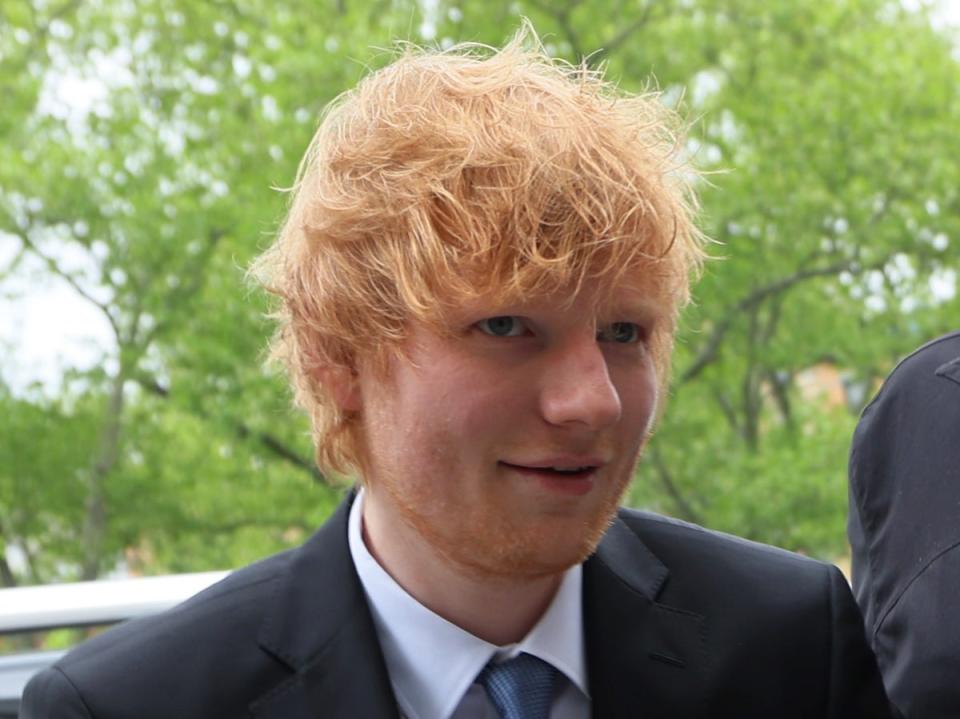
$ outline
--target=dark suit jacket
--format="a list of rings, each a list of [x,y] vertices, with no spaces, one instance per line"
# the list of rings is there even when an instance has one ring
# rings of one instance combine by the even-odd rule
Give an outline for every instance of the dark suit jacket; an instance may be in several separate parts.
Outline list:
[[[595,717],[783,719],[887,717],[886,700],[873,657],[866,644],[861,619],[845,580],[835,568],[779,550],[646,514],[623,510],[596,552],[584,565],[583,604],[590,689]],[[346,544],[349,499],[305,545],[248,567],[164,614],[128,623],[89,641],[32,680],[25,694],[22,719],[148,719],[357,717],[363,719],[397,717],[397,708],[368,607]]]
[[[907,717],[960,717],[960,458],[960,331],[927,344],[901,362],[863,413],[854,436],[850,460],[850,513],[848,530],[852,548],[854,587],[891,699]]]

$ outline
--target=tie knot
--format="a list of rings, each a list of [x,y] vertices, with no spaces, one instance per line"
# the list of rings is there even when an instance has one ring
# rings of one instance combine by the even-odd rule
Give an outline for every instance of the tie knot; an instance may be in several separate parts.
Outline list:
[[[511,659],[500,663],[489,662],[476,680],[483,686],[489,697],[503,719],[547,719],[550,713],[557,670],[550,664],[530,654],[523,653]]]

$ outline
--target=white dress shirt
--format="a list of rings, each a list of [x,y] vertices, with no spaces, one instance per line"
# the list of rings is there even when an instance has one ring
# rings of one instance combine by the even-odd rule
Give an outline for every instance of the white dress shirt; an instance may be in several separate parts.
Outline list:
[[[392,686],[402,714],[409,719],[498,719],[498,714],[482,687],[474,681],[491,658],[511,658],[523,652],[539,657],[559,670],[562,688],[555,698],[550,715],[551,719],[589,719],[591,705],[588,691],[581,607],[582,566],[577,565],[566,572],[557,593],[542,617],[520,643],[501,647],[488,643],[451,623],[421,604],[398,584],[371,555],[362,538],[362,508],[364,493],[361,489],[351,509],[348,532],[350,552],[370,606]]]

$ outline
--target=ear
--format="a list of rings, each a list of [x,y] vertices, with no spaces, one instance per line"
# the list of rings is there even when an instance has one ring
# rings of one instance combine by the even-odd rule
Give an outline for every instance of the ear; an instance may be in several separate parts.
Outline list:
[[[341,410],[345,412],[355,412],[360,410],[362,406],[362,400],[359,379],[354,369],[340,365],[327,365],[318,371],[321,384]]]

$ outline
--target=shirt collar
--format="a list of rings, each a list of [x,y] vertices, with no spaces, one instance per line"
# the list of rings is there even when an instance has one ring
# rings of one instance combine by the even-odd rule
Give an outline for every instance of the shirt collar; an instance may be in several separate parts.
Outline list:
[[[348,537],[351,556],[369,603],[393,688],[403,711],[411,717],[449,717],[484,666],[495,656],[508,658],[525,651],[552,664],[588,697],[588,693],[581,606],[582,567],[578,564],[565,573],[556,595],[540,620],[522,641],[514,645],[499,647],[482,640],[439,616],[413,598],[382,568],[369,552],[362,538],[362,505],[365,492],[361,489],[351,508],[348,527]]]

